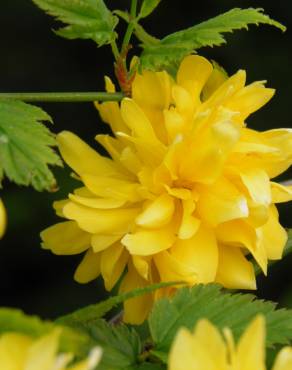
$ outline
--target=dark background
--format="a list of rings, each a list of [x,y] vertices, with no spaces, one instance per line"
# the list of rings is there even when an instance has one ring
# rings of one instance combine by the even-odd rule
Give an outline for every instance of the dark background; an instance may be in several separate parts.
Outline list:
[[[61,191],[54,194],[39,193],[27,188],[19,188],[5,181],[1,195],[7,208],[9,221],[7,233],[0,243],[0,306],[20,307],[30,314],[37,314],[43,317],[52,318],[87,304],[99,301],[105,294],[101,281],[95,282],[83,286],[73,282],[72,275],[81,256],[67,257],[55,256],[40,248],[39,232],[48,226],[58,221],[51,206],[52,200],[64,198],[68,192],[76,186],[76,182],[69,177],[70,171],[67,169],[55,171]],[[202,21],[234,7],[264,7],[266,12],[289,28],[284,35],[278,30],[269,26],[251,27],[249,33],[243,30],[227,35],[228,44],[219,48],[202,49],[201,54],[217,61],[231,74],[241,68],[248,70],[248,81],[267,80],[268,85],[277,89],[277,94],[269,104],[248,121],[250,127],[262,130],[274,127],[292,127],[291,107],[292,103],[291,95],[292,79],[291,69],[292,51],[292,2],[288,0],[260,0],[256,1],[238,0],[215,1],[163,0],[156,12],[143,23],[149,32],[159,37]],[[58,25],[52,18],[46,15],[29,0],[2,0],[0,10],[0,92],[35,91],[92,91],[103,90],[103,74],[112,75],[112,58],[110,48],[97,49],[93,42],[80,40],[70,41],[58,37],[50,30]],[[92,104],[82,103],[73,104],[65,103],[49,104],[40,104],[54,119],[53,131],[71,130],[94,145],[93,138],[98,132],[106,130]],[[288,258],[270,269],[268,278],[259,278],[259,296],[279,301],[292,307],[292,279],[291,275],[292,257]],[[281,220],[285,226],[292,227],[291,214],[291,205],[286,204],[281,207]],[[123,9],[128,7],[130,1],[105,1],[109,7]],[[121,23],[118,30],[123,30],[125,26]],[[292,177],[291,171],[285,177]]]

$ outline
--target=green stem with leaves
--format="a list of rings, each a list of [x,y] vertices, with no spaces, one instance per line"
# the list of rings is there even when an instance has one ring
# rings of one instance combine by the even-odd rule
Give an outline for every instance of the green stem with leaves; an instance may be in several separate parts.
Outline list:
[[[19,100],[27,102],[82,102],[105,101],[120,101],[124,98],[124,94],[120,92],[115,93],[97,92],[61,92],[63,93],[49,92],[40,93],[0,93],[0,100]]]

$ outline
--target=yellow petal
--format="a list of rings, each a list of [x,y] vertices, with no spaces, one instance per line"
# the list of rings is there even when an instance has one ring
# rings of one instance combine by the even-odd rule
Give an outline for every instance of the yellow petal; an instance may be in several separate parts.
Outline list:
[[[6,211],[3,203],[1,199],[0,200],[0,238],[2,238],[5,232],[7,223],[6,215]]]
[[[292,185],[286,186],[273,182],[271,182],[272,202],[274,203],[278,203],[287,202],[292,200]]]
[[[121,104],[121,110],[122,116],[124,120],[128,126],[132,131],[133,135],[139,138],[143,138],[146,141],[155,143],[159,145],[159,142],[156,136],[152,126],[150,122],[139,106],[131,99],[125,97]]]
[[[169,75],[165,72],[159,72],[143,71],[142,74],[138,73],[136,75],[132,85],[132,95],[133,99],[138,105],[149,108],[162,110],[167,107],[168,107],[170,98],[170,84],[171,84]]]
[[[123,143],[119,140],[107,134],[100,134],[95,136],[95,140],[103,146],[111,157],[116,163],[119,163],[119,159],[121,151],[125,148],[124,147]]]
[[[146,280],[150,279],[149,278],[150,269],[151,257],[146,256],[146,257],[142,256],[132,255],[132,259],[133,265],[138,273],[140,274],[140,276]]]
[[[121,154],[120,159],[121,162],[127,170],[135,174],[135,175],[141,170],[142,164],[135,152],[134,153],[133,149],[128,146],[129,147],[124,148]]]
[[[123,134],[118,132],[118,136],[123,139],[128,141],[129,143],[134,145],[139,162],[146,165],[150,167],[154,167],[160,164],[164,156],[165,152],[165,147],[160,144],[154,142],[154,141],[150,142],[145,140],[142,138],[132,136]]]
[[[291,370],[292,368],[292,347],[287,347],[289,346],[282,348],[280,352],[279,352],[277,356],[273,367],[272,370]]]
[[[94,253],[92,249],[89,249],[84,256],[82,260],[76,270],[74,275],[74,279],[79,283],[84,284],[89,282],[95,279],[99,276],[100,272],[100,264],[101,254],[99,253]]]
[[[197,210],[201,217],[212,225],[215,226],[219,224],[230,220],[242,218],[246,218],[249,212],[246,199],[237,189],[233,184],[226,179],[221,178],[213,184],[214,185],[202,187],[199,200],[197,204]]]
[[[53,208],[55,209],[56,213],[59,217],[65,217],[63,213],[63,209],[66,204],[68,204],[69,200],[70,199],[64,199],[66,200],[62,200],[53,202]]]
[[[188,239],[192,237],[198,230],[200,225],[200,220],[194,216],[192,214],[195,209],[195,204],[193,200],[189,199],[190,200],[184,200],[182,201],[183,209],[183,215],[180,227],[179,226],[178,237],[181,239]]]
[[[173,214],[175,208],[174,205],[174,201],[173,197],[172,197],[167,194],[163,194],[152,202],[146,206],[146,208],[140,213],[136,219],[136,224],[143,227],[148,228],[159,228],[166,225],[170,220]]]
[[[132,173],[131,175],[132,169],[129,169],[127,165],[123,162],[121,157],[123,152],[127,147],[127,143],[125,140],[125,142],[121,139],[117,139],[107,134],[103,134],[105,135],[97,135],[95,138],[106,150],[113,160],[121,172],[123,172],[125,176],[125,178],[133,178]]]
[[[172,344],[169,356],[169,370],[200,370],[204,369],[209,370],[215,370],[220,369],[216,363],[217,357],[213,358],[209,353],[209,348],[204,345],[206,343],[202,343],[193,335],[185,328],[181,328],[178,332]],[[210,334],[207,330],[206,335]],[[213,337],[208,339],[212,341]],[[225,370],[226,367],[221,368]]]
[[[135,255],[146,256],[158,253],[171,247],[174,242],[176,238],[175,234],[176,230],[171,222],[170,224],[162,228],[158,229],[146,230],[141,228],[137,228],[137,231],[131,234],[126,234],[121,241],[123,245],[127,248],[130,253]]]
[[[193,101],[192,96],[186,89],[178,85],[174,85],[172,88],[172,92],[173,98],[177,111],[181,114],[187,117],[184,118],[190,118],[194,111],[195,106]]]
[[[115,164],[111,160],[100,155],[77,136],[72,133],[68,131],[64,131],[57,135],[57,140],[61,154],[63,158],[66,162],[75,172],[79,174],[88,173],[95,175],[103,174],[104,176],[107,175],[119,174]]]
[[[162,251],[153,257],[156,267],[160,276],[160,281],[185,281],[193,285],[198,282],[196,270],[191,264],[184,264],[167,251]]]
[[[196,272],[198,283],[206,283],[213,282],[215,278],[218,264],[218,250],[215,237],[211,229],[201,224],[199,229],[195,235],[192,238],[183,240],[177,240],[175,244],[171,249],[171,255],[179,261],[189,267]]]
[[[61,255],[66,255],[77,254],[81,253],[90,247],[90,234],[80,229],[75,221],[68,221],[66,222],[58,223],[42,231],[40,235],[42,239],[44,249],[50,249],[54,254]]]
[[[213,66],[208,60],[203,57],[196,55],[191,55],[184,58],[179,67],[177,75],[177,80],[178,84],[187,89],[194,98],[196,94],[200,94],[202,89],[206,82],[209,78],[213,70]]]
[[[126,323],[130,323],[135,325],[139,325],[145,320],[148,315],[153,303],[153,299],[151,294],[144,294],[144,295],[134,298],[129,299],[124,302],[124,310],[123,321]],[[128,266],[128,271],[121,283],[120,288],[120,293],[128,292],[135,289],[142,288],[146,287],[149,283],[140,276],[130,262]]]
[[[175,140],[178,135],[182,134],[185,130],[185,121],[182,116],[182,115],[178,113],[175,109],[171,109],[167,110],[164,110],[163,115],[164,113],[164,119],[167,132],[168,136],[168,142],[171,143]]]
[[[254,202],[258,204],[269,205],[271,202],[271,189],[268,174],[267,176],[266,172],[258,168],[249,168],[244,170],[240,169],[240,174],[241,178],[251,197]]]
[[[226,72],[217,63],[213,62],[213,70],[204,87],[202,91],[203,101],[209,99],[214,92],[228,79],[228,76]]]
[[[198,364],[199,359],[193,358],[195,357],[194,348],[194,341],[191,333],[185,328],[181,328],[177,333],[171,347],[168,360],[168,366],[169,370],[199,370],[200,366],[205,366],[204,362]]]
[[[125,204],[126,200],[121,199],[107,198],[86,197],[84,197],[73,194],[69,194],[69,199],[70,199],[75,202],[88,207],[100,209],[105,209],[118,208]]]
[[[215,281],[221,284],[225,287],[229,289],[256,289],[256,283],[254,269],[252,263],[247,260],[244,255],[240,248],[233,247],[229,246],[219,245],[219,255],[217,275]]]
[[[115,102],[105,102],[100,104],[96,102],[95,101],[95,106],[98,110],[100,114],[103,121],[109,124],[114,134],[115,132],[121,131],[126,133],[130,132],[129,131],[123,120],[121,116],[120,110],[119,103]],[[110,79],[110,78],[106,76],[105,79],[105,83],[106,91],[109,92],[115,92],[116,90],[114,85]]]
[[[49,334],[43,336],[32,344],[28,352],[26,363],[24,370],[51,370],[54,364],[58,349],[60,333],[60,330],[56,329]]]
[[[188,189],[182,188],[170,188],[169,186],[165,185],[165,187],[168,193],[173,196],[179,199],[184,200],[189,200],[193,198],[192,195],[192,191]]]
[[[244,87],[246,79],[246,73],[244,70],[240,70],[225,81],[212,95],[204,104],[204,108],[212,107],[217,105],[221,105],[228,101],[235,93]]]
[[[102,210],[90,208],[71,202],[64,207],[64,213],[67,218],[76,221],[80,228],[83,230],[94,234],[99,233],[104,234],[111,233],[115,233],[119,234],[127,232],[130,228],[132,223],[137,215],[139,209],[134,208],[116,209],[108,209]]]
[[[252,201],[249,200],[248,202],[249,214],[248,219],[247,217],[246,222],[250,225],[255,228],[258,228],[262,226],[268,221],[269,215],[269,205],[265,205],[257,204]]]
[[[259,242],[264,250],[266,251],[268,259],[272,260],[276,260],[281,259],[283,252],[285,246],[288,238],[286,230],[280,225],[279,220],[278,212],[275,206],[271,206],[269,210],[269,217],[267,222],[261,228],[257,229],[257,235],[259,239]]]
[[[231,121],[225,121],[224,115],[230,113],[222,112],[222,120],[217,122],[213,125],[202,135],[196,133],[196,141],[191,143],[187,146],[185,156],[181,160],[179,172],[181,177],[188,180],[205,184],[212,184],[219,176],[222,172],[225,163],[229,154],[238,140],[240,135],[239,128],[234,125]]]
[[[106,235],[102,234],[93,234],[91,238],[91,245],[94,252],[96,253],[104,250],[113,244],[120,239],[121,239],[122,235],[117,235],[113,234],[113,235],[110,234]]]
[[[217,369],[226,369],[227,365],[227,355],[226,346],[224,341],[218,329],[214,326],[206,319],[200,319],[197,324],[194,330],[194,334],[193,334],[196,339],[205,349],[209,353],[209,357],[213,360],[213,366],[215,365]]]
[[[4,333],[0,338],[0,360],[1,368],[7,370],[21,370],[24,368],[28,350],[31,345],[32,341],[29,337],[21,334],[9,333]]]
[[[261,132],[260,135],[266,142],[267,144],[280,150],[284,154],[285,152],[288,159],[289,157],[291,162],[292,146],[292,129],[290,128],[283,128],[279,129],[274,129]]]
[[[250,369],[264,370],[266,369],[265,364],[265,321],[263,316],[259,315],[252,322],[247,328],[241,337],[238,344],[237,351],[238,365],[240,370],[252,370]]]
[[[244,121],[250,114],[258,110],[268,102],[272,98],[275,93],[274,89],[265,88],[265,86],[260,82],[255,82],[245,87],[236,93],[228,103],[226,106],[232,110],[239,112],[238,120]]]
[[[100,266],[101,264],[101,273],[105,283],[105,287],[109,292],[113,288],[119,279],[125,268],[128,260],[128,254],[124,247],[121,243],[118,242],[113,245],[102,252]]]
[[[265,274],[267,273],[267,252],[263,244],[259,242],[257,235],[256,230],[245,222],[241,220],[235,220],[218,225],[216,229],[216,235],[218,239],[222,244],[229,245],[233,247],[245,247],[253,256]]]
[[[138,183],[128,181],[100,175],[99,176],[86,174],[82,176],[83,182],[90,191],[96,195],[100,197],[116,199],[120,200],[136,202],[142,199],[138,192],[139,187]]]

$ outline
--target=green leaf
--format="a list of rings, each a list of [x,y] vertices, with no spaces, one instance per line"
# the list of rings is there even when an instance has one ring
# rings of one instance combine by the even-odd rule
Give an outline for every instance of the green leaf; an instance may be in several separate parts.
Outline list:
[[[86,324],[93,323],[99,319],[112,309],[123,302],[129,299],[152,292],[163,287],[171,286],[176,285],[181,283],[179,282],[168,282],[166,283],[161,283],[152,285],[144,288],[136,289],[132,291],[121,294],[117,296],[112,297],[102,302],[84,307],[70,314],[64,316],[57,319],[57,322],[63,324],[68,325],[74,327],[82,327]]]
[[[218,46],[226,42],[222,34],[230,32],[237,29],[248,28],[248,25],[253,24],[259,25],[260,23],[274,26],[284,31],[286,28],[278,22],[273,20],[263,13],[262,9],[247,8],[247,9],[234,8],[232,10],[187,29],[176,32],[165,37],[158,43],[154,45],[145,45],[141,58],[143,68],[154,70],[167,69],[169,65],[180,62],[183,57],[204,46]]]
[[[168,362],[168,357],[167,353],[161,351],[151,350],[150,353],[157,358],[163,362],[161,363],[167,364]]]
[[[56,187],[56,182],[54,177],[47,165],[61,165],[61,161],[58,156],[51,147],[57,145],[53,134],[40,121],[51,121],[50,116],[40,108],[26,104],[20,101],[2,100],[0,102],[0,174],[4,174],[12,181],[20,185],[32,185],[36,190],[40,191],[45,189],[52,190]]]
[[[124,325],[113,326],[101,319],[100,319],[91,324],[84,324],[83,328],[92,339],[103,348],[103,354],[101,362],[98,367],[98,370],[114,370],[125,369],[137,363],[138,357],[141,351],[141,345],[139,337],[133,328],[129,328]]]
[[[180,288],[172,299],[166,298],[157,301],[149,318],[150,331],[155,345],[154,351],[168,352],[171,344],[178,329],[183,326],[192,330],[199,319],[206,318],[219,328],[229,327],[232,331],[237,340],[254,316],[260,313],[264,315],[266,319],[267,329],[267,346],[272,346],[275,344],[287,344],[292,338],[292,310],[288,310],[282,309],[276,310],[276,304],[271,302],[259,300],[249,294],[232,294],[223,292],[219,286],[211,284],[209,285],[199,285],[192,288]]]
[[[20,310],[8,308],[0,308],[0,334],[7,332],[17,332],[36,338],[46,334],[56,327],[54,323],[46,321],[43,321],[39,318],[35,316],[27,316]],[[57,325],[62,328],[60,343],[60,352],[72,352],[77,356],[82,357],[86,355],[92,346],[90,338],[85,334],[70,328]]]
[[[57,34],[66,38],[71,39],[81,38],[82,39],[91,39],[101,46],[112,42],[117,36],[114,30],[118,22],[118,18],[112,15],[110,11],[105,5],[103,0],[33,0],[34,3],[49,14],[56,17],[59,20],[68,25],[65,27],[56,31]]]
[[[144,18],[151,14],[159,4],[162,1],[160,0],[144,0],[138,17],[140,20],[140,18]]]

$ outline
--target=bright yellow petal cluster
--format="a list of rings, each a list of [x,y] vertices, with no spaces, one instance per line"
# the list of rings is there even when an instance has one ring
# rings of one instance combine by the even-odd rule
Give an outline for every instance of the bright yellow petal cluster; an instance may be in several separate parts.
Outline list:
[[[266,370],[265,359],[265,319],[261,316],[257,316],[251,323],[242,335],[236,346],[231,331],[227,328],[223,330],[223,337],[220,331],[207,320],[203,319],[198,322],[193,333],[184,328],[180,329],[177,334],[172,345],[169,356],[169,370],[200,370],[204,369],[213,370]],[[276,359],[272,370],[292,370],[292,347],[285,347],[279,353]]]
[[[108,102],[96,105],[103,120],[110,125],[114,136],[99,135],[95,138],[107,151],[111,158],[101,156],[71,132],[63,132],[57,137],[62,157],[79,177],[84,186],[76,190],[66,200],[55,203],[56,213],[67,220],[45,230],[42,234],[43,246],[56,254],[77,254],[86,252],[75,274],[75,279],[82,284],[102,275],[106,289],[111,290],[122,276],[120,290],[125,291],[163,281],[185,281],[190,284],[217,282],[228,288],[255,289],[256,285],[253,266],[246,256],[251,255],[266,274],[268,260],[280,259],[288,235],[279,223],[275,203],[292,200],[292,187],[286,187],[269,180],[286,170],[292,164],[292,130],[282,129],[259,132],[246,127],[245,121],[249,115],[263,106],[274,95],[274,90],[266,88],[261,81],[246,85],[246,73],[241,70],[228,78],[203,57],[191,55],[182,60],[175,82],[166,72],[145,72],[136,75],[132,88],[132,97],[123,99],[122,103]],[[145,319],[154,299],[168,291],[164,291],[127,301],[125,305],[125,322],[140,323]],[[112,92],[116,89],[106,77],[106,90]]]
[[[0,239],[2,238],[5,232],[6,228],[7,220],[6,215],[6,211],[3,203],[1,199],[0,200]]]
[[[47,335],[43,336],[36,340],[34,340],[30,337],[19,333],[7,333],[0,336],[0,366],[1,370],[94,370],[101,357],[101,349],[97,347],[93,349],[88,358],[71,366],[66,366],[72,361],[73,355],[69,353],[63,354],[58,354],[60,332],[57,328]]]

